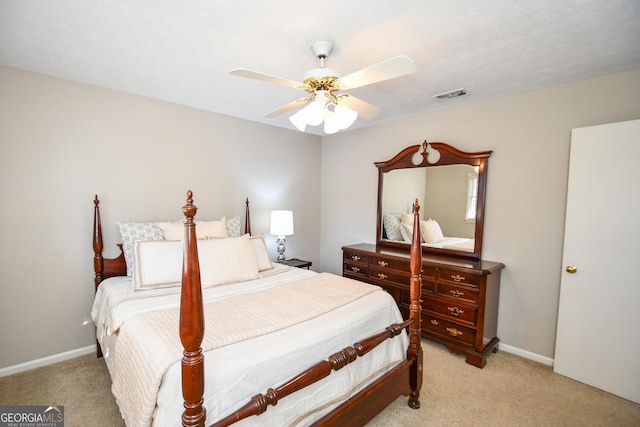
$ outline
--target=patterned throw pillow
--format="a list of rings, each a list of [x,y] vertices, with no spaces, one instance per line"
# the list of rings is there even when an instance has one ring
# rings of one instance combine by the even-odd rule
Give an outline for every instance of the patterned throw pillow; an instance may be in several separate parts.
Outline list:
[[[232,218],[228,218],[226,221],[227,233],[229,237],[237,237],[241,236],[241,221],[240,217],[234,217]]]
[[[383,226],[388,240],[403,241],[403,238],[401,234],[400,224],[401,224],[400,213],[384,213],[383,216]]]
[[[157,223],[150,223],[130,222],[126,223],[122,222],[117,223],[120,233],[121,241],[123,246],[123,250],[127,268],[127,276],[132,278],[135,266],[133,255],[135,242],[139,240],[163,240],[163,233]]]

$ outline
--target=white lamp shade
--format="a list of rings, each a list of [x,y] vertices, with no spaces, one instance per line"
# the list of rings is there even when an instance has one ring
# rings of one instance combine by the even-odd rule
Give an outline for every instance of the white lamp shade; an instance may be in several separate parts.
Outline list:
[[[294,233],[293,212],[289,210],[275,210],[271,212],[270,234],[278,236],[284,236],[293,235]]]

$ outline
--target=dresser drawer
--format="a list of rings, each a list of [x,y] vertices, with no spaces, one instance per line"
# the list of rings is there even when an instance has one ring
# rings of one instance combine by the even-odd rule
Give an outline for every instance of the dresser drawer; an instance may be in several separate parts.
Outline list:
[[[422,276],[423,280],[428,279],[434,280],[434,279],[436,275],[437,269],[432,267],[427,267],[423,265],[422,268]]]
[[[395,270],[401,271],[405,271],[409,274],[409,263],[405,260],[401,261],[375,257],[376,256],[369,257],[369,264],[371,268],[375,267],[375,268]]]
[[[453,320],[467,323],[471,326],[475,326],[476,324],[477,307],[459,303],[455,301],[447,300],[436,298],[425,298],[424,303],[425,309],[441,315]]]
[[[375,268],[372,266],[370,266],[369,271],[369,278],[378,281],[401,285],[408,286],[410,281],[410,274],[402,272],[380,268]]]
[[[422,294],[423,296],[427,295],[431,295],[435,294],[436,288],[435,282],[434,282],[430,280],[425,280],[423,277],[422,286]]]
[[[355,276],[363,278],[368,278],[368,266],[360,264],[350,262],[345,260],[343,267],[343,273],[352,277]]]
[[[428,315],[422,315],[422,330],[445,337],[450,340],[454,340],[460,342],[470,345],[474,344],[476,331],[473,329],[458,325],[436,317]]]
[[[439,283],[437,292],[438,296],[449,298],[462,301],[473,304],[478,304],[479,294],[478,289],[470,286],[466,286],[456,285],[448,283]]]
[[[369,261],[369,257],[358,254],[351,253],[347,251],[343,252],[343,261],[347,262],[347,261],[352,264],[356,264],[361,265],[368,266]]]
[[[480,276],[475,275],[457,271],[456,270],[440,269],[439,278],[440,281],[444,281],[462,284],[477,286],[480,281]]]

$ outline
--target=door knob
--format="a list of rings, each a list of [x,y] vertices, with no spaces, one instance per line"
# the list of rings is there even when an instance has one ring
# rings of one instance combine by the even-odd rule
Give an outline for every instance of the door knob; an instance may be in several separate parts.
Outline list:
[[[569,265],[566,267],[566,271],[571,274],[573,274],[577,272],[577,267],[576,267],[573,265]]]

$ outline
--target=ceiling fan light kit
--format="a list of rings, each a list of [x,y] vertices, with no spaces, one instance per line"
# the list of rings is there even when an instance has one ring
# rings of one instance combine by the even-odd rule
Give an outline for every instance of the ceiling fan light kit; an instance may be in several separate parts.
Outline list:
[[[405,56],[399,56],[365,68],[343,77],[338,70],[324,67],[324,59],[333,51],[333,46],[330,42],[320,41],[313,44],[311,48],[314,54],[320,61],[320,66],[305,73],[303,83],[241,68],[231,70],[229,74],[255,79],[287,86],[306,91],[311,95],[306,98],[301,98],[268,113],[264,117],[276,117],[307,102],[308,104],[290,117],[290,121],[299,131],[304,132],[307,126],[317,126],[324,122],[324,133],[330,134],[346,129],[352,125],[359,116],[369,120],[379,114],[380,109],[348,94],[340,92],[417,72],[416,64],[409,58]]]

